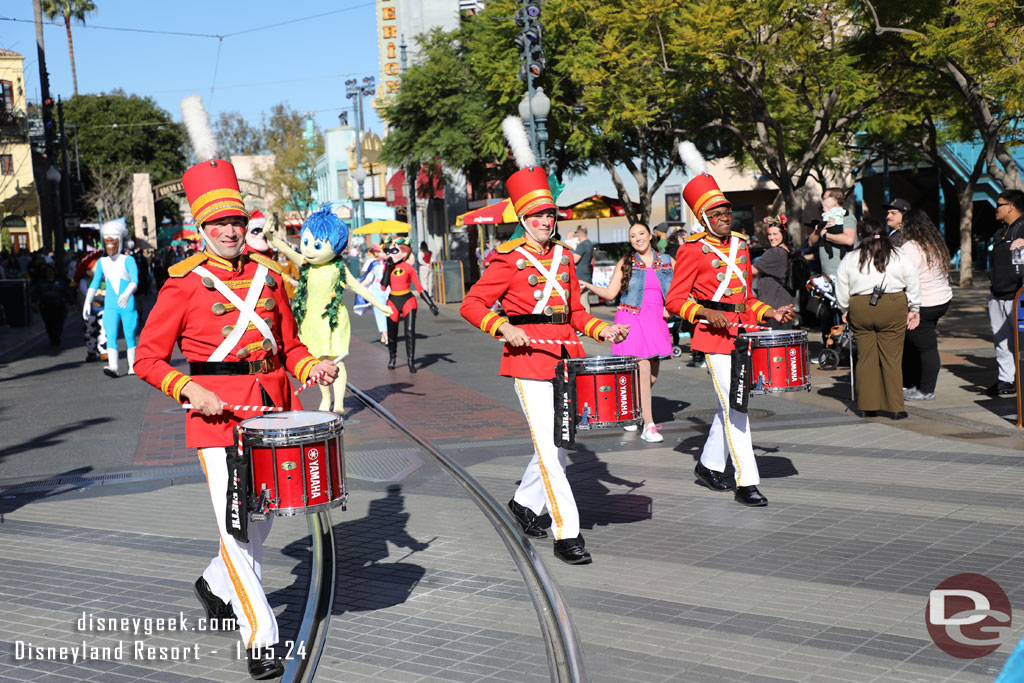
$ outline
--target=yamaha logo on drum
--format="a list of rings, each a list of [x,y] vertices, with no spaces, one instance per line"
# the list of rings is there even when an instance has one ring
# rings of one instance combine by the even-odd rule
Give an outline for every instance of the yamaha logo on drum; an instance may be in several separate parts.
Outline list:
[[[309,494],[311,499],[317,498],[322,495],[320,465],[318,461],[319,453],[318,448],[310,448],[305,451],[308,461]]]
[[[798,347],[789,347],[789,364],[790,384],[797,384],[800,379],[800,375],[797,357]]]
[[[620,375],[618,379],[619,383],[619,410],[622,417],[630,414],[630,406],[628,388],[628,379],[626,375]]]

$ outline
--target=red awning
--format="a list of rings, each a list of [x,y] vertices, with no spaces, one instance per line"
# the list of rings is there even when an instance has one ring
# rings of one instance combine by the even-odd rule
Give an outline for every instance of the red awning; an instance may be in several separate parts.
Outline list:
[[[398,169],[387,182],[385,193],[387,206],[392,207],[406,206],[407,200],[405,193],[406,173],[404,169]],[[416,180],[417,197],[422,199],[435,198],[444,198],[444,187],[442,179],[433,180],[427,172],[427,167],[421,166]]]

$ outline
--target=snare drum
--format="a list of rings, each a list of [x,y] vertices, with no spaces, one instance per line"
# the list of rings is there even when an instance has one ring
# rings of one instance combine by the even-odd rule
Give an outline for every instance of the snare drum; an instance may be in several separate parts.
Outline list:
[[[630,424],[641,425],[643,421],[640,408],[638,358],[630,356],[599,356],[566,359],[571,383],[574,387],[576,430],[586,430],[620,428]]]
[[[311,514],[338,506],[344,507],[347,500],[342,433],[343,425],[341,417],[333,413],[320,411],[298,411],[267,414],[245,420],[238,426],[243,448],[251,466],[253,510],[258,513],[267,512],[280,516]]]
[[[754,394],[788,392],[802,390],[810,390],[808,345],[806,331],[780,330],[746,332],[743,337],[750,340],[752,363],[752,371],[750,379],[750,392]]]

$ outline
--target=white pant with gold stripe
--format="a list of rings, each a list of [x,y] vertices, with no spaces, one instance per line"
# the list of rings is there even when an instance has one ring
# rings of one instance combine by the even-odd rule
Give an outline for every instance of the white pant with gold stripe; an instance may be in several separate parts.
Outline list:
[[[556,540],[576,538],[579,534],[579,517],[574,497],[565,473],[567,451],[554,445],[554,401],[553,386],[550,381],[515,378],[514,382],[521,405],[528,422],[534,447],[534,454],[522,477],[520,485],[514,495],[514,500],[539,515],[547,509],[552,519],[552,530]]]
[[[731,354],[708,353],[704,356],[710,373],[719,405],[701,456],[700,462],[706,467],[717,472],[723,472],[726,464],[726,457],[731,455],[736,474],[736,486],[751,486],[759,484],[760,480],[756,461],[753,452],[747,414],[729,408],[729,399],[728,395],[731,375]]]
[[[248,526],[249,543],[241,543],[228,533],[225,527],[226,499],[228,480],[225,447],[199,449],[199,456],[206,476],[220,538],[220,553],[213,558],[203,574],[213,593],[233,607],[239,625],[241,638],[246,648],[265,647],[276,644],[279,636],[276,618],[267,600],[261,581],[263,544],[270,531],[273,517],[264,522],[250,522]]]

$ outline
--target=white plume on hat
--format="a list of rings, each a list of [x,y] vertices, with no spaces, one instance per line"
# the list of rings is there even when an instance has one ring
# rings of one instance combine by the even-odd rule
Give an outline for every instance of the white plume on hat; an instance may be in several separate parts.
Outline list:
[[[217,142],[209,123],[209,119],[201,98],[196,93],[183,98],[179,104],[181,110],[185,127],[198,162],[207,161],[216,158],[217,150]]]
[[[511,115],[503,119],[502,126],[503,133],[510,147],[517,165],[521,169],[537,166],[537,161],[531,146],[521,118],[517,116]]]
[[[689,141],[684,141],[679,144],[679,152],[680,158],[688,173],[692,176],[696,176],[707,172],[707,163],[694,144]]]

